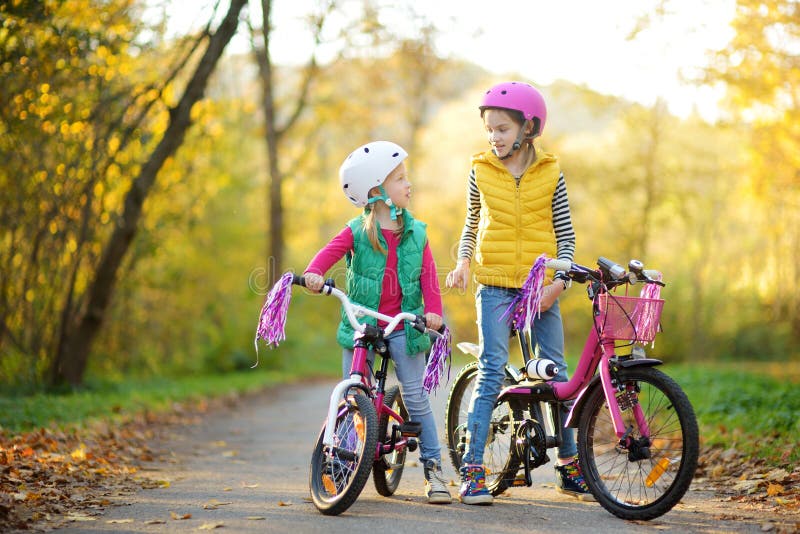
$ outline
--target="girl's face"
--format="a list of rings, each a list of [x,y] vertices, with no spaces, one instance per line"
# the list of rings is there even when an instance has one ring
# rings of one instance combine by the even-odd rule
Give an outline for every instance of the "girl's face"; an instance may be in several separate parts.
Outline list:
[[[498,109],[487,109],[484,113],[483,118],[488,140],[496,155],[501,158],[507,155],[512,148],[522,126],[513,120],[511,114],[504,110]]]
[[[392,201],[395,206],[399,208],[405,208],[409,205],[411,193],[411,184],[408,179],[405,166],[402,161],[387,177],[383,184],[384,189],[386,193]]]

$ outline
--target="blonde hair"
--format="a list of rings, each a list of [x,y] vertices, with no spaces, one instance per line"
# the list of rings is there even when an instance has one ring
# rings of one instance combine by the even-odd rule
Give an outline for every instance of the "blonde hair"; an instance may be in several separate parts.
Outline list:
[[[376,219],[376,214],[374,209],[371,206],[366,208],[366,211],[363,223],[363,228],[374,250],[382,253],[383,254],[389,254],[385,247],[381,243],[379,237],[378,223]],[[404,218],[400,216],[397,218],[398,228],[394,231],[395,235],[402,235],[404,228]]]

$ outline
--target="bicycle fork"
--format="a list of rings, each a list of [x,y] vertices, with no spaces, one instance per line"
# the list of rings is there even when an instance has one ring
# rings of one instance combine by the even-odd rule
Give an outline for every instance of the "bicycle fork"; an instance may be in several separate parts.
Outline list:
[[[650,458],[650,429],[643,411],[638,401],[638,393],[633,387],[618,383],[611,374],[611,363],[609,357],[604,357],[599,361],[598,369],[602,387],[615,433],[621,446],[628,450],[629,460],[634,461]],[[621,413],[626,410],[631,410],[639,432],[640,437],[636,439],[631,436],[634,430],[633,426],[626,427]],[[613,353],[613,343],[603,343],[602,351],[604,355]]]

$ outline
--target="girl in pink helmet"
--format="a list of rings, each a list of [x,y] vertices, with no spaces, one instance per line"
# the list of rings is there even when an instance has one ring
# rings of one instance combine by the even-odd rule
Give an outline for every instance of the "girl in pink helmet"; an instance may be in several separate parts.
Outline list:
[[[394,316],[402,311],[424,316],[428,327],[435,330],[442,326],[442,304],[436,268],[426,234],[426,225],[413,217],[407,209],[411,195],[411,187],[404,162],[407,152],[397,144],[386,141],[375,141],[357,148],[343,162],[339,170],[341,187],[346,198],[363,212],[348,223],[312,260],[304,272],[305,285],[312,290],[320,290],[324,283],[324,274],[343,257],[347,261],[346,290],[351,300],[389,316]],[[405,405],[412,421],[421,422],[422,429],[419,437],[421,462],[424,468],[425,492],[428,502],[434,504],[450,504],[451,498],[441,468],[441,450],[434,416],[423,383],[426,364],[425,352],[430,346],[430,338],[414,329],[406,322],[404,328],[399,328],[386,337]],[[353,358],[353,327],[343,317],[337,333],[337,340],[343,348],[343,376],[348,378]],[[368,357],[371,366],[375,353],[371,351]],[[374,321],[366,316],[362,321]]]
[[[544,130],[547,116],[544,98],[536,88],[524,82],[504,82],[491,87],[483,96],[479,108],[490,149],[472,157],[468,185],[467,215],[460,242],[457,265],[447,276],[446,286],[466,289],[471,273],[478,284],[476,296],[477,314],[482,350],[478,375],[468,418],[468,444],[463,458],[460,500],[467,504],[491,504],[493,498],[485,486],[483,455],[491,414],[502,385],[507,361],[511,326],[505,313],[518,293],[536,259],[543,253],[549,257],[573,261],[575,240],[565,182],[556,157],[537,148],[534,141]],[[567,381],[563,330],[557,297],[567,288],[566,278],[556,273],[546,286],[539,315],[531,325],[531,339],[537,356],[553,360],[561,371],[555,380]],[[577,463],[577,451],[573,431],[566,428],[560,448],[556,468],[556,486],[559,491],[587,501],[591,497]]]

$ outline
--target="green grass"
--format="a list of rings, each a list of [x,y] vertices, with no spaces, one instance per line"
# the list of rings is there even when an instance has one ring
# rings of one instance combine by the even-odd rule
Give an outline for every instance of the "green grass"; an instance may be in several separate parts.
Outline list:
[[[764,365],[721,364],[686,365],[670,364],[660,367],[683,387],[694,406],[701,428],[701,438],[704,444],[736,449],[776,465],[796,465],[800,457],[800,451],[795,446],[800,440],[800,365],[783,363],[774,366]],[[159,412],[169,411],[175,402],[196,400],[238,392],[254,391],[276,384],[295,381],[306,375],[336,376],[338,354],[322,357],[318,354],[301,360],[286,359],[280,371],[249,370],[225,374],[187,376],[174,379],[131,380],[115,382],[91,382],[81,390],[65,394],[38,394],[23,396],[0,396],[0,431],[15,433],[42,427],[74,427],[98,419],[119,419],[146,411]],[[451,378],[469,358],[455,357]]]
[[[660,368],[678,381],[691,400],[701,427],[701,439],[704,444],[733,448],[752,456],[764,459],[770,464],[796,466],[800,460],[800,451],[795,445],[800,442],[800,367],[797,363],[781,362],[774,365],[761,363],[755,364],[726,363],[694,365],[666,365]]]
[[[59,394],[38,393],[30,395],[0,396],[0,431],[12,434],[43,427],[75,427],[99,419],[120,419],[144,412],[165,412],[171,409],[175,403],[231,394],[251,392],[276,384],[294,381],[297,377],[294,373],[262,371],[258,370],[210,375],[198,375],[173,379],[161,378],[143,380],[109,381],[92,381],[77,391]]]

